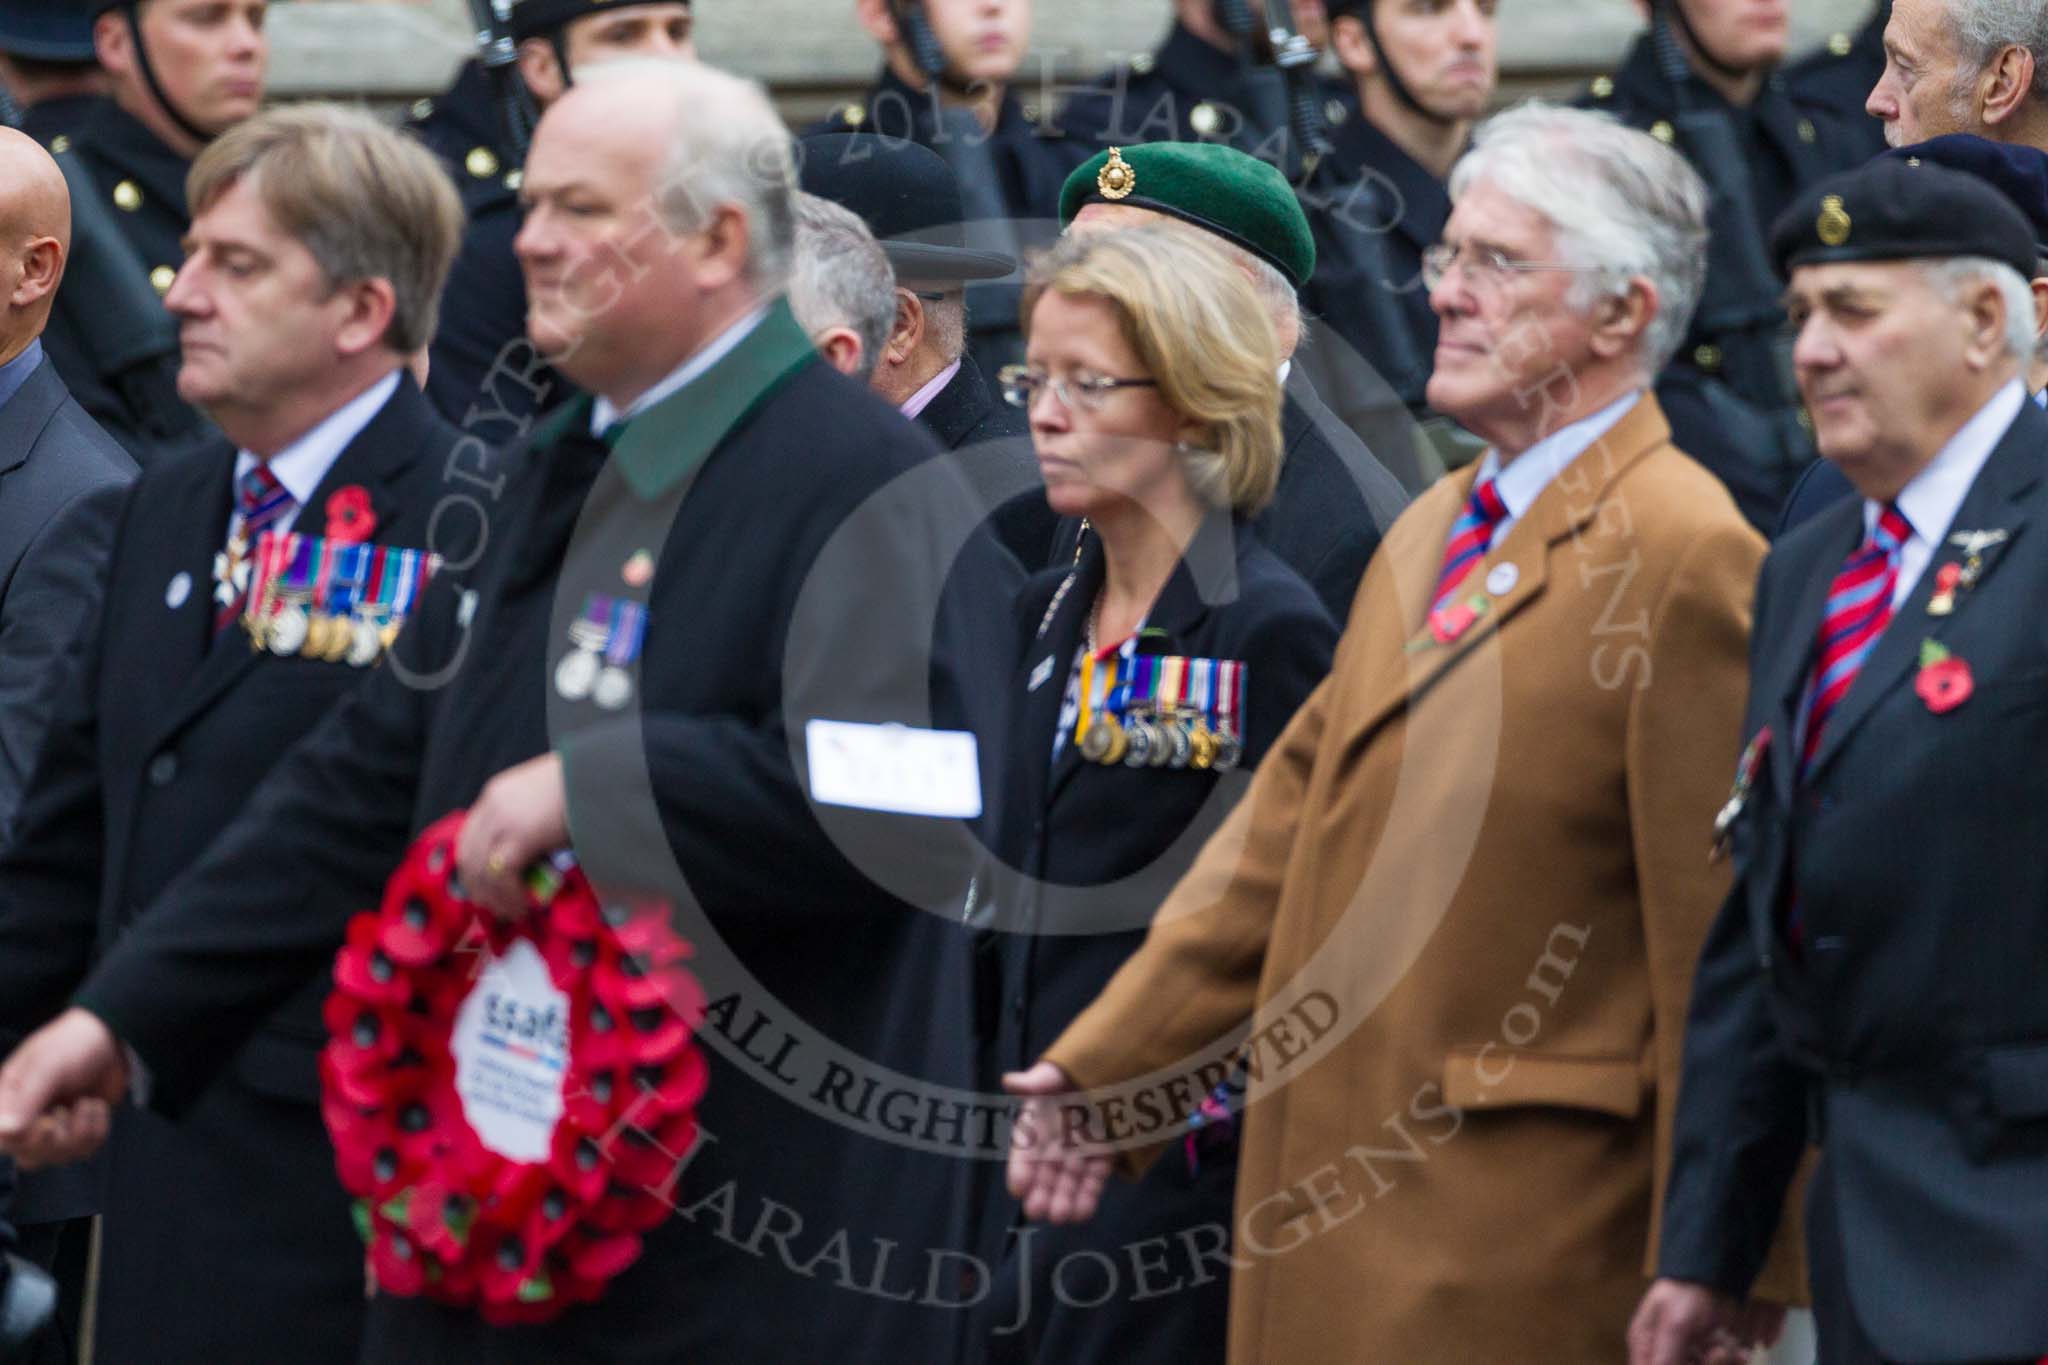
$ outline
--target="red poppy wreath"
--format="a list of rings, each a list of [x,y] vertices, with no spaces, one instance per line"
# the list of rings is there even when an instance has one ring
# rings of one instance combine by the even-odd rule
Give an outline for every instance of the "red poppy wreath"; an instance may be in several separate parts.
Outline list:
[[[695,1108],[706,1083],[705,1059],[692,1040],[705,1003],[700,985],[682,964],[692,951],[672,929],[665,906],[602,904],[567,853],[539,866],[527,877],[533,912],[510,924],[465,899],[454,874],[460,811],[426,829],[387,885],[382,905],[353,919],[324,1013],[330,1039],[322,1054],[323,1115],[368,1248],[369,1272],[379,1292],[474,1308],[492,1324],[546,1321],[575,1304],[594,1301],[641,1253],[641,1234],[666,1218],[678,1165],[696,1138]]]

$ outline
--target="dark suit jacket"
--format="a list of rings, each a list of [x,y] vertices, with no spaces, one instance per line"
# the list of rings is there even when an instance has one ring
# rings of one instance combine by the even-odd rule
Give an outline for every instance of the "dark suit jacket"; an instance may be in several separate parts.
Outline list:
[[[1407,492],[1359,437],[1323,403],[1305,371],[1298,364],[1289,373],[1282,415],[1284,460],[1273,500],[1248,523],[1253,532],[1318,595],[1327,613],[1340,627],[1347,620],[1356,590],[1382,535],[1407,505]],[[1078,520],[1064,519],[1057,528],[1051,564],[1057,568],[1072,564],[1080,539]]]
[[[944,450],[959,453],[958,466],[991,514],[995,536],[1029,572],[1048,562],[1059,520],[1044,499],[1026,414],[1001,399],[971,355],[962,355],[960,370],[916,418]]]
[[[367,675],[349,666],[255,652],[239,627],[214,640],[211,567],[229,523],[234,452],[225,445],[154,465],[135,484],[117,527],[98,627],[86,635],[21,803],[16,838],[0,857],[0,1028],[28,1030],[63,1008],[97,956],[130,932],[142,909],[188,867],[239,810],[282,754]],[[279,1161],[299,1157],[293,1180],[313,1171],[311,1186],[292,1190],[274,1163],[175,1191],[149,1175],[158,1136],[142,1114],[122,1114],[113,1143],[100,1340],[113,1359],[119,1342],[163,1361],[237,1358],[348,1359],[360,1317],[360,1250],[351,1239],[317,1112],[318,991],[269,1018],[242,1047],[220,1049],[209,1065],[231,1071],[237,1121],[256,1124]],[[336,461],[295,527],[318,535],[328,494],[353,483],[369,490],[380,544],[424,546],[436,502],[460,489],[444,481],[456,433],[436,419],[408,378]],[[244,1255],[114,1271],[125,1252],[170,1222],[189,1238],[205,1229],[250,1240]],[[269,1241],[249,1224],[251,1208],[300,1208],[300,1241]],[[203,1294],[236,1304],[231,1315],[192,1312]],[[268,901],[268,914],[293,901]]]
[[[1737,880],[1701,958],[1689,1024],[1659,1273],[1744,1293],[1755,1273],[1805,1142],[1818,1139],[1824,1155],[1815,1179],[1839,1215],[1840,1242],[1812,1241],[1810,1258],[1837,1262],[1859,1324],[1886,1358],[1926,1362],[2037,1357],[2048,1345],[2048,1249],[2037,1216],[2048,1189],[2048,995],[2039,986],[2043,944],[2048,942],[2048,864],[2031,852],[2048,840],[2048,790],[2032,757],[2048,746],[2048,646],[2032,621],[2048,575],[2048,486],[2039,469],[2048,416],[2026,403],[1960,506],[1950,532],[2004,530],[2007,540],[1984,551],[1981,576],[1942,616],[1927,611],[1939,569],[1964,557],[1953,543],[1940,547],[1835,711],[1805,782],[1795,784],[1794,724],[1830,582],[1863,536],[1860,500],[1842,500],[1783,538],[1764,564],[1757,599],[1746,732],[1772,731],[1759,778],[1734,827]],[[1915,693],[1924,641],[1935,641],[1970,666],[1975,694],[1943,715]],[[1784,938],[1785,906],[1796,891],[1803,934],[1797,951]]]
[[[96,610],[100,579],[124,488],[135,477],[135,461],[71,399],[51,362],[44,360],[0,410],[0,832],[11,824],[56,691],[61,655]]]
[[[809,802],[803,744],[809,718],[927,724],[968,693],[998,690],[962,672],[983,655],[952,649],[981,603],[1014,589],[960,482],[913,425],[858,385],[823,366],[783,304],[707,374],[629,424],[613,453],[587,435],[588,404],[576,403],[540,431],[537,458],[508,484],[471,596],[438,588],[397,648],[411,676],[438,675],[439,687],[411,686],[387,667],[284,761],[224,838],[162,897],[80,994],[152,1067],[163,1107],[187,1105],[228,1048],[289,992],[329,970],[349,916],[374,900],[416,830],[475,798],[492,775],[552,748],[562,753],[576,850],[601,885],[647,887],[672,899],[713,1005],[703,1031],[711,1075],[699,1113],[707,1133],[675,1188],[681,1213],[648,1234],[643,1255],[594,1308],[575,1308],[547,1327],[493,1332],[474,1315],[381,1296],[371,1305],[367,1358],[529,1361],[923,1360],[959,1314],[893,1297],[907,1278],[957,1301],[957,1275],[925,1261],[954,1175],[949,1165],[849,1116],[837,1122],[800,1103],[828,1073],[792,1088],[768,1066],[791,1029],[803,1041],[780,1065],[822,1069],[829,1046],[917,1077],[968,1081],[964,931],[908,902],[954,909],[976,841],[956,824]],[[550,680],[587,592],[634,592],[649,609],[636,713],[615,714],[556,696]],[[788,1235],[787,1255],[810,1261],[837,1231],[853,1245],[859,1283],[879,1274],[889,1297],[848,1292],[834,1270],[806,1277],[744,1245],[760,1217]],[[651,584],[622,583],[629,546],[658,556]],[[972,579],[961,604],[937,593],[961,540],[955,575]],[[860,1091],[849,1073],[825,1103],[851,1110]],[[878,1270],[875,1236],[902,1249]]]
[[[1036,575],[1019,599],[1017,625],[1026,645],[1005,693],[1011,709],[1007,775],[993,828],[1002,866],[994,878],[995,927],[985,948],[979,1017],[993,1031],[996,1068],[1027,1068],[1098,993],[1143,939],[1152,914],[1248,785],[1249,771],[1329,669],[1337,628],[1309,588],[1258,539],[1222,515],[1207,522],[1145,622],[1165,632],[1158,653],[1245,661],[1247,665],[1245,765],[1234,773],[1093,764],[1068,743],[1052,762],[1052,746],[1073,661],[1105,572],[1101,540],[1090,536],[1075,566]],[[1230,1170],[1192,1182],[1183,1163],[1169,1158],[1135,1186],[1114,1181],[1094,1222],[1078,1228],[1040,1230],[1040,1247],[1002,1271],[969,1359],[1010,1360],[1222,1361],[1227,1281],[1219,1276],[1204,1294],[1169,1293],[1144,1304],[1118,1294],[1104,1312],[1058,1304],[1052,1268],[1066,1256],[1086,1251],[1118,1256],[1120,1247],[1188,1227],[1230,1223]],[[1000,1187],[987,1190],[979,1237],[995,1259],[1018,1208]],[[992,1332],[1017,1316],[1019,1275],[1034,1279],[1032,1322],[1015,1340]],[[1047,609],[1070,574],[1074,581],[1048,617]]]

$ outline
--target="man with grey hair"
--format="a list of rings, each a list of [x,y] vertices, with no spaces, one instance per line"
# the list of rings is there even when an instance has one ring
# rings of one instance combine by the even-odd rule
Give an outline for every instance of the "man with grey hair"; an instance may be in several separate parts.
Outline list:
[[[689,1151],[637,1130],[578,1140],[550,1117],[540,1140],[675,1208],[638,1243],[500,1245],[483,1292],[552,1314],[545,1326],[492,1327],[477,1310],[433,1303],[401,1279],[417,1248],[381,1258],[362,1358],[378,1362],[940,1360],[968,1286],[944,1257],[959,1150],[989,1141],[972,1117],[903,1129],[901,1098],[876,1107],[857,1095],[885,1084],[923,1114],[970,1083],[970,945],[956,915],[979,844],[955,818],[984,799],[972,759],[939,788],[931,759],[993,694],[1012,576],[955,474],[902,415],[822,362],[782,299],[794,228],[789,138],[760,86],[703,65],[624,61],[563,94],[539,123],[521,191],[529,207],[516,246],[528,280],[530,337],[586,393],[538,429],[528,458],[506,474],[457,480],[462,493],[491,507],[491,541],[462,588],[438,575],[391,663],[242,801],[236,823],[143,912],[62,1015],[0,1067],[0,1150],[33,1160],[70,1158],[93,1143],[103,1106],[129,1087],[131,1049],[150,1077],[149,1105],[172,1114],[191,1106],[262,1014],[330,971],[352,914],[375,903],[419,830],[465,810],[452,862],[465,897],[510,920],[533,908],[527,874],[567,848],[611,906],[666,901],[709,1005],[664,995],[590,1033],[696,1030],[708,1065]],[[599,1303],[559,1303],[570,1253],[605,1286]],[[606,961],[633,923],[608,911]],[[921,790],[889,789],[877,761]],[[304,1358],[284,1350],[214,1360]]]
[[[192,864],[287,750],[368,678],[412,604],[396,573],[375,605],[329,576],[307,584],[277,631],[251,581],[263,550],[357,565],[358,583],[434,551],[461,562],[474,521],[436,515],[455,469],[482,478],[477,457],[433,412],[405,365],[433,334],[440,290],[462,232],[459,196],[429,152],[365,112],[318,104],[281,107],[235,125],[201,151],[186,182],[193,213],[185,260],[164,301],[181,328],[180,395],[212,416],[226,440],[152,464],[130,490],[111,529],[101,609],[72,650],[0,864],[0,1035],[19,1036],[59,1013],[95,961],[140,930],[139,911]],[[92,1332],[101,1359],[177,1362],[270,1359],[352,1365],[362,1320],[362,1260],[318,1106],[320,991],[250,1016],[246,1046],[215,1051],[219,1080],[204,1091],[167,1089],[181,1122],[135,1107],[118,1114],[100,1187],[99,1286]],[[144,1050],[143,1070],[174,1079],[184,1044]],[[193,1254],[192,1248],[228,1246],[236,1255]]]
[[[2048,150],[2048,6],[2037,0],[1894,0],[1884,31],[1885,69],[1865,102],[1867,111],[1883,121],[1885,140],[1894,147],[1959,132]]]
[[[2048,1349],[2048,1242],[2039,1233],[2048,1184],[2048,1013],[2039,973],[2048,939],[2048,869],[2032,852],[2048,834],[2048,795],[2039,778],[2045,650],[2034,618],[2048,575],[2048,543],[2027,531],[2048,515],[2048,416],[2028,400],[2021,376],[2034,343],[2028,279],[2039,250],[2027,218],[1992,186],[1952,167],[1888,157],[1817,185],[1776,223],[1772,243],[1797,335],[1792,356],[1822,454],[1856,490],[1777,542],[1759,578],[1744,757],[1718,828],[1734,854],[1735,883],[1701,957],[1689,1021],[1657,1272],[1629,1335],[1634,1365],[1724,1360],[1795,1172],[1817,1144],[1804,1237],[1821,1359],[1829,1364],[2038,1362]]]
[[[1429,403],[1490,443],[1481,460],[1430,488],[1392,527],[1364,577],[1334,670],[1260,767],[1246,796],[1154,918],[1149,940],[1036,1066],[1005,1081],[1027,1099],[1008,1176],[1029,1218],[1089,1217],[1115,1154],[1132,1170],[1176,1133],[1130,1122],[1199,1070],[1193,1060],[1252,1021],[1252,1074],[1239,1163],[1229,1355],[1233,1363],[1530,1360],[1588,1365],[1614,1360],[1653,1256],[1692,962],[1727,884],[1700,846],[1722,797],[1742,701],[1750,587],[1764,548],[1719,484],[1676,448],[1648,383],[1685,325],[1699,277],[1706,191],[1675,152],[1600,115],[1530,104],[1485,122],[1449,180],[1454,209],[1425,263],[1440,326]],[[1226,1079],[1212,1097],[1234,1108],[1246,1084]]]
[[[792,311],[823,357],[835,370],[869,384],[898,315],[895,280],[884,252],[860,218],[847,209],[815,195],[799,192],[796,201],[796,240],[789,295]]]

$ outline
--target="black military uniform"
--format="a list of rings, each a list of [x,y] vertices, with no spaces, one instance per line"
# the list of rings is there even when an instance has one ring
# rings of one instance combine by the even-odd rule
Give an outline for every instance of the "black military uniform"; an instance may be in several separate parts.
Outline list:
[[[1891,506],[1932,549],[1832,710],[1815,720],[1808,696],[1833,587],[1883,511],[1860,497],[1837,501],[1779,541],[1759,576],[1745,757],[1724,822],[1732,839],[1736,881],[1702,954],[1685,1035],[1684,1073],[1663,1211],[1658,1273],[1742,1296],[1759,1266],[1782,1200],[1810,1143],[1822,1151],[1808,1194],[1806,1237],[1821,1358],[1850,1365],[1892,1361],[2037,1361],[2048,1348],[2048,1249],[2032,1231],[2048,1189],[2048,995],[2039,986],[2048,904],[2042,860],[2008,855],[2048,837],[2048,796],[2028,755],[2048,740],[2040,689],[2048,658],[2031,618],[2048,578],[2048,539],[2033,533],[2048,507],[2039,454],[2048,439],[2048,417],[2009,383],[1983,409],[2011,415],[1952,515],[1916,476]],[[1884,160],[1814,186],[1781,220],[1772,243],[1778,265],[1978,256],[2029,271],[2039,250],[2027,220],[1989,186],[1949,167]]]
[[[461,193],[467,220],[463,241],[444,290],[439,327],[431,347],[427,397],[447,420],[476,429],[488,439],[501,439],[518,422],[561,402],[574,391],[525,346],[527,301],[523,274],[512,248],[524,218],[518,199],[523,155],[507,147],[503,117],[489,73],[477,61],[467,62],[446,94],[414,103],[407,127],[443,161]],[[508,423],[506,433],[485,424]]]
[[[180,875],[231,818],[283,752],[369,675],[359,666],[255,651],[239,626],[214,635],[213,563],[227,539],[236,453],[226,443],[151,466],[130,492],[114,542],[99,625],[84,638],[72,683],[59,702],[22,801],[15,837],[0,863],[0,1028],[29,1030],[60,1010],[95,958],[132,931],[139,911]],[[245,1046],[215,1055],[225,1073],[175,1125],[144,1109],[120,1112],[106,1156],[97,1348],[101,1359],[200,1362],[264,1359],[352,1365],[361,1317],[362,1256],[319,1114],[317,1053],[324,1036],[316,990],[267,1020]],[[340,455],[293,523],[297,532],[321,535],[326,499],[352,484],[368,493],[379,545],[425,545],[430,514],[452,490],[448,470],[458,434],[437,419],[406,375],[390,398]]]
[[[993,1058],[1003,1070],[1027,1069],[1098,993],[1143,940],[1149,918],[1246,788],[1244,772],[1095,762],[1083,757],[1065,703],[1105,571],[1103,544],[1091,535],[1076,564],[1036,575],[1019,599],[1015,620],[1024,647],[1006,691],[1011,713],[1003,794],[993,827],[1002,864],[991,893],[1000,1008],[983,1007],[978,1017],[994,1025]],[[1235,1150],[1218,1144],[1189,1162],[1174,1150],[1135,1185],[1112,1181],[1093,1220],[1077,1227],[1023,1229],[1017,1203],[999,1188],[991,1190],[981,1232],[989,1257],[1005,1257],[967,1358],[992,1362],[1223,1362],[1229,1281],[1223,1275],[1151,1296],[1119,1291],[1087,1307],[1097,1291],[1080,1287],[1074,1265],[1158,1238],[1172,1244],[1183,1230],[1231,1227]],[[1246,664],[1243,764],[1252,768],[1329,669],[1337,627],[1302,581],[1229,514],[1216,513],[1206,521],[1124,654],[1106,648],[1127,673],[1139,653]],[[1066,1296],[1054,1293],[1055,1277],[1068,1282]],[[1023,1316],[1022,1330],[997,1334]]]
[[[45,0],[5,0],[0,5],[0,52],[41,63],[66,64],[87,72],[96,65],[92,18],[82,7]],[[56,154],[68,148],[70,134],[101,97],[83,94],[45,98],[21,110],[20,128]],[[22,101],[19,92],[13,92],[17,105]]]
[[[1137,56],[1074,91],[1058,115],[1058,126],[1066,135],[1090,149],[1158,141],[1219,141],[1256,154],[1277,130],[1258,126],[1240,91],[1244,71],[1236,55],[1223,51],[1176,22],[1158,49]],[[1317,78],[1325,120],[1336,126],[1356,115],[1356,102],[1347,82],[1328,77]]]
[[[705,1028],[710,1075],[699,1113],[706,1134],[674,1189],[679,1212],[646,1235],[643,1253],[594,1306],[573,1308],[547,1326],[492,1330],[473,1314],[382,1294],[372,1301],[364,1359],[400,1362],[906,1361],[936,1359],[959,1314],[920,1298],[928,1269],[944,1302],[959,1302],[957,1275],[926,1266],[953,1180],[947,1158],[917,1152],[848,1114],[840,1124],[808,1109],[770,1067],[769,1033],[804,1030],[782,1066],[820,1068],[827,1043],[907,1075],[967,1082],[964,937],[955,923],[910,905],[957,904],[976,841],[955,824],[810,802],[801,759],[808,718],[925,724],[986,702],[1009,667],[1001,608],[1016,584],[994,542],[973,533],[969,496],[914,428],[872,394],[824,366],[782,302],[701,377],[625,424],[614,451],[590,432],[591,404],[576,400],[537,429],[534,455],[508,482],[473,593],[436,590],[396,648],[403,664],[444,684],[423,690],[384,667],[243,805],[243,819],[117,945],[79,997],[142,1055],[166,1111],[198,1105],[224,1054],[290,993],[328,970],[350,915],[374,900],[417,829],[473,802],[489,777],[550,749],[561,752],[577,855],[600,886],[643,886],[672,900],[712,1002]],[[588,592],[645,602],[647,629],[632,679],[638,711],[613,713],[555,690]],[[793,1255],[810,1260],[838,1232],[881,1293],[849,1292],[848,1275],[801,1273],[744,1245],[760,1217],[781,1221]],[[632,572],[634,546],[655,560],[651,581]],[[938,599],[949,565],[961,596]],[[174,946],[197,938],[217,947],[195,955]]]
[[[1847,144],[1870,157],[1886,149],[1882,120],[1866,113],[1865,105],[1886,64],[1882,38],[1891,13],[1890,0],[1879,0],[1870,17],[1854,33],[1839,31],[1830,35],[1820,48],[1788,66],[1785,79],[1796,100],[1829,108],[1841,123]]]
[[[1751,523],[1768,532],[1793,478],[1812,453],[1810,439],[1799,426],[1786,359],[1778,354],[1783,316],[1777,305],[1778,283],[1765,265],[1762,244],[1775,217],[1805,186],[1862,158],[1834,111],[1796,95],[1781,72],[1770,73],[1755,100],[1746,109],[1733,106],[1690,70],[1680,91],[1664,76],[1654,31],[1638,38],[1615,73],[1595,79],[1581,103],[1612,115],[1685,153],[1709,184],[1709,269],[1703,295],[1681,348],[1655,387],[1671,424],[1675,444],[1720,476]],[[1718,159],[1696,130],[1719,126],[1728,156]],[[1731,187],[1749,201],[1745,211],[1731,195]]]

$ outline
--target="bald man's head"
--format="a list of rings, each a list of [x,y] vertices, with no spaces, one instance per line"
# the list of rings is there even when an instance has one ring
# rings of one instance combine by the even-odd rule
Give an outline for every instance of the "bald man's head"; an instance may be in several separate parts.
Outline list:
[[[12,128],[0,127],[0,306],[0,360],[11,359],[43,330],[69,255],[71,232],[70,200],[66,181],[51,155],[33,139]]]

